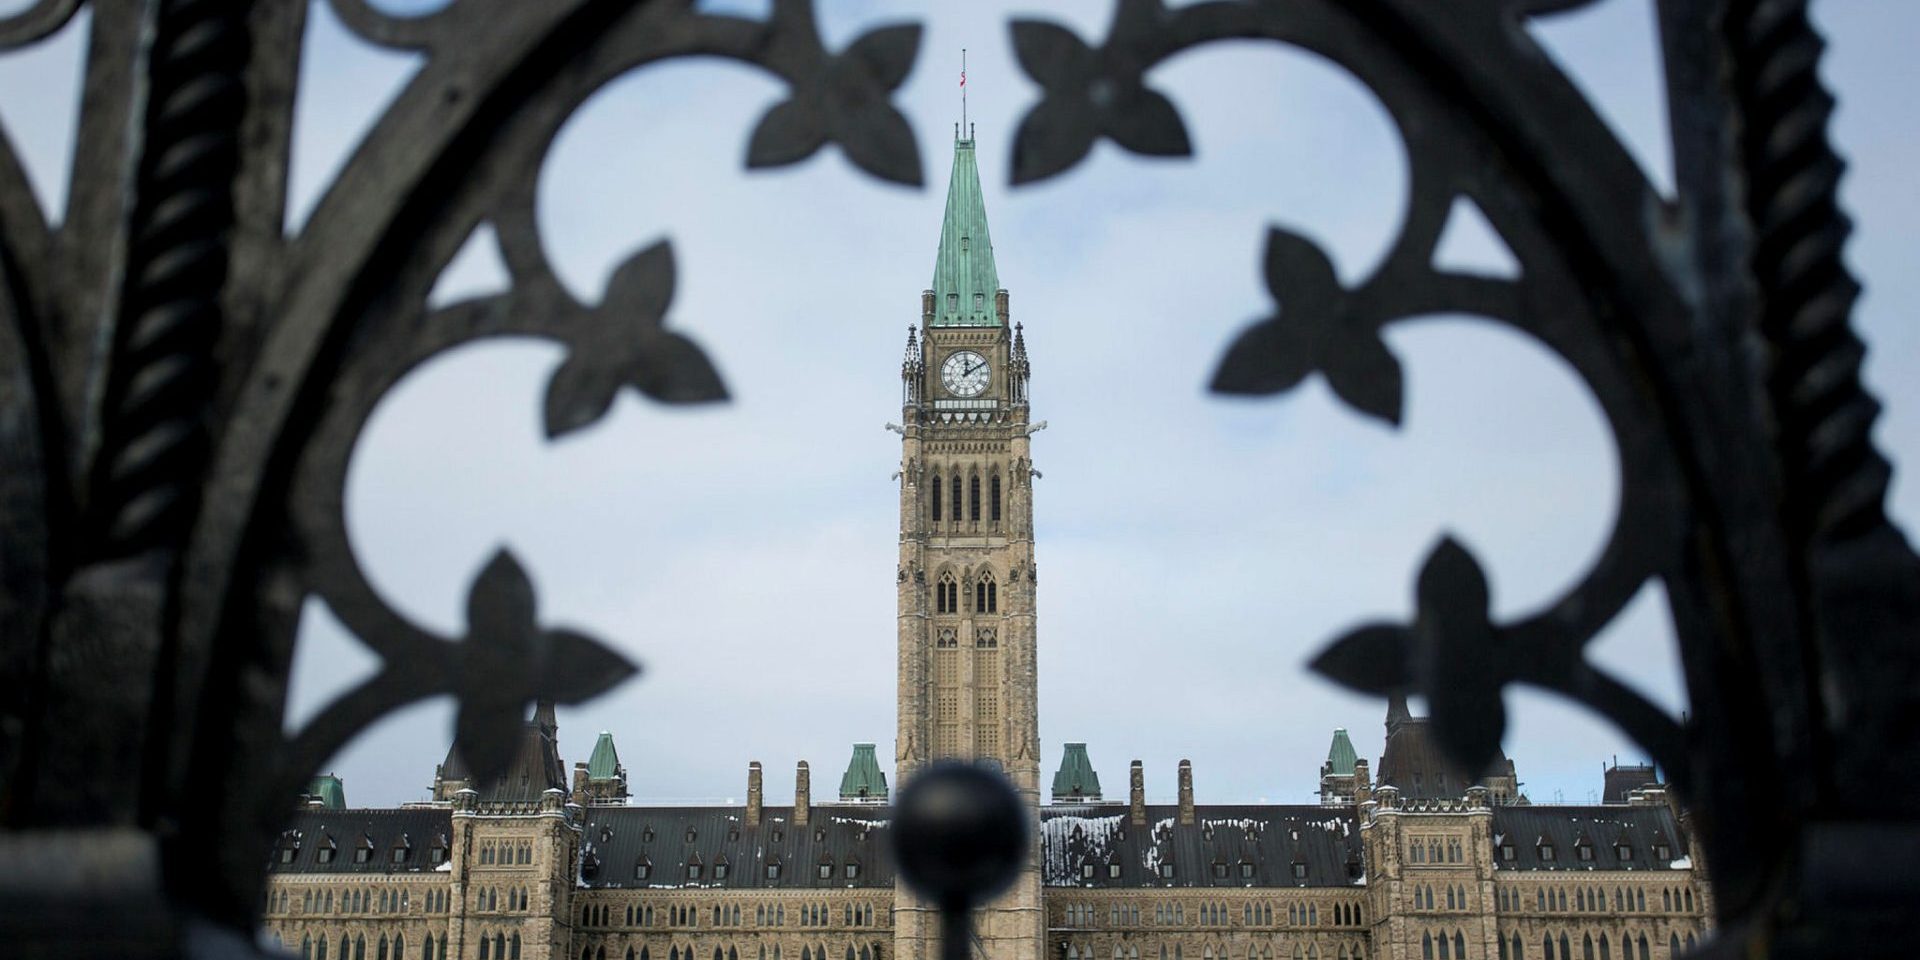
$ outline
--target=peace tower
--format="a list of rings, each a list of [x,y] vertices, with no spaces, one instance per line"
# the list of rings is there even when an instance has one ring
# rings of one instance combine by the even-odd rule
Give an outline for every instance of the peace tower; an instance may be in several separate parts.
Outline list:
[[[1036,692],[1035,591],[1031,480],[1028,362],[1020,329],[1009,324],[1009,293],[1000,287],[971,139],[955,139],[952,172],[931,287],[922,293],[920,322],[910,330],[901,372],[903,397],[898,586],[898,714],[896,783],[902,785],[931,760],[954,758],[991,762],[1004,770],[1038,821],[1039,769]],[[1017,885],[976,919],[981,948],[990,960],[1038,960],[1043,932],[1038,864],[1031,858]],[[896,941],[901,958],[937,957],[937,916],[902,889],[898,895]]]

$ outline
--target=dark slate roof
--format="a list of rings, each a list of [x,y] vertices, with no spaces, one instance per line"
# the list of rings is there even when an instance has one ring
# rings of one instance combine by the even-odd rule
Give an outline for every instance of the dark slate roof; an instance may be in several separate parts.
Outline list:
[[[1640,788],[1658,783],[1658,773],[1651,764],[1633,765],[1615,765],[1605,769],[1602,802],[1610,804],[1623,804],[1627,802],[1629,793]]]
[[[1664,806],[1623,806],[1615,805],[1555,806],[1501,806],[1492,810],[1496,870],[1560,870],[1564,871],[1688,869],[1690,865],[1685,837],[1681,835],[1672,811]],[[1582,841],[1595,848],[1592,861],[1580,860],[1575,846]],[[1540,845],[1543,839],[1554,847],[1554,860],[1542,860]],[[1672,857],[1655,860],[1653,848],[1657,844],[1666,844]],[[1631,856],[1623,860],[1617,854],[1617,846],[1623,838],[1631,848]],[[1499,847],[1511,844],[1516,856],[1512,862],[1503,859]]]
[[[893,888],[894,878],[888,844],[891,807],[871,804],[835,805],[814,804],[807,826],[795,826],[792,807],[764,807],[759,825],[746,825],[744,806],[677,807],[597,806],[585,810],[583,884],[596,889],[846,889]],[[703,869],[699,880],[689,880],[687,865],[697,857]],[[767,879],[765,866],[772,859],[783,865],[778,879]],[[644,859],[652,867],[648,878],[637,878],[635,866]],[[820,879],[817,868],[825,861],[833,865],[831,879]],[[728,876],[715,880],[713,865],[727,862]],[[858,877],[846,878],[845,864],[858,862]]]
[[[1145,827],[1132,827],[1127,806],[1107,804],[1055,805],[1042,808],[1043,883],[1049,886],[1105,888],[1208,887],[1232,888],[1350,886],[1364,882],[1360,829],[1351,809],[1303,805],[1226,805],[1197,807],[1194,824],[1180,825],[1176,805],[1148,805]],[[1170,859],[1176,867],[1173,878],[1160,877],[1158,867]],[[1120,862],[1121,877],[1110,878],[1107,864]],[[1293,863],[1306,864],[1305,878],[1294,876]],[[1252,863],[1252,877],[1242,877],[1240,863]],[[1225,877],[1217,876],[1213,864],[1225,864]],[[1094,866],[1091,878],[1084,876],[1083,864]]]
[[[523,726],[515,756],[505,773],[490,783],[473,786],[483,801],[537,801],[549,789],[568,791],[564,762],[560,759],[557,748],[557,734],[552,726],[537,717]],[[439,777],[445,780],[472,781],[457,741],[450,747],[445,762],[440,766]]]
[[[1479,777],[1471,776],[1454,765],[1446,758],[1432,732],[1428,718],[1403,716],[1389,719],[1386,741],[1378,772],[1378,783],[1397,787],[1405,799],[1450,799],[1462,797],[1468,788],[1488,776],[1513,776],[1513,765],[1503,752],[1497,752],[1490,768]]]
[[[391,874],[424,872],[436,869],[428,851],[437,846],[445,852],[451,833],[451,811],[444,807],[413,807],[392,809],[300,809],[275,843],[268,866],[271,873]],[[403,842],[409,850],[404,862],[394,863],[391,851]],[[355,862],[354,849],[370,844],[371,854],[366,862]],[[298,845],[292,863],[281,863],[281,851],[289,845]],[[335,851],[331,862],[319,862],[319,851],[330,843]]]

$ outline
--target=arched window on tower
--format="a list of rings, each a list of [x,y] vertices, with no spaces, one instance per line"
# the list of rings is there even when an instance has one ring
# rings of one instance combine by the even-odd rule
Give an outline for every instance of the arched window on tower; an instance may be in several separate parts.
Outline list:
[[[931,480],[931,521],[938,524],[942,519],[942,479],[937,473]]]
[[[969,479],[969,520],[978,521],[981,517],[981,488],[979,475],[975,474]]]
[[[944,614],[958,613],[958,582],[950,571],[943,574],[936,586],[936,612]]]
[[[960,475],[956,472],[951,476],[950,501],[952,520],[958,523],[963,517],[963,487]]]
[[[990,518],[994,523],[1002,520],[1002,495],[1001,478],[997,470],[990,477]]]

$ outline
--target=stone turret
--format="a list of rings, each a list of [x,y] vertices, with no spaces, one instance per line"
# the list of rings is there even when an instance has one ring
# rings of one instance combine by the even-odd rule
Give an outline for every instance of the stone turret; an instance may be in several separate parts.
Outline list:
[[[795,825],[804,826],[810,822],[810,771],[808,762],[803,760],[797,763],[793,821]]]
[[[1195,806],[1192,773],[1192,765],[1190,760],[1182,759],[1178,765],[1178,789],[1179,821],[1182,825],[1195,823]]]
[[[762,766],[757,760],[749,763],[745,821],[748,826],[757,826],[761,822],[763,802]]]

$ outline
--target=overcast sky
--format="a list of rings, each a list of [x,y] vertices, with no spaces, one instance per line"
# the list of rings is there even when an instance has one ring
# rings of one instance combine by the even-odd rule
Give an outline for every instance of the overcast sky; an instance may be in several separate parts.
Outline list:
[[[1051,425],[1035,438],[1041,733],[1049,774],[1065,741],[1085,741],[1109,792],[1124,795],[1128,761],[1144,760],[1150,797],[1171,797],[1177,761],[1190,757],[1202,801],[1310,801],[1333,727],[1348,727],[1362,756],[1379,757],[1383,704],[1337,690],[1302,667],[1330,639],[1362,620],[1409,615],[1412,574],[1443,532],[1462,538],[1491,573],[1497,616],[1519,616],[1565,591],[1598,552],[1617,505],[1616,456],[1596,406],[1560,360],[1520,336],[1471,318],[1439,317],[1394,327],[1388,339],[1407,372],[1406,422],[1397,432],[1340,407],[1318,380],[1277,400],[1219,400],[1202,389],[1230,336],[1271,307],[1256,267],[1266,226],[1278,223],[1320,241],[1347,282],[1365,276],[1391,242],[1405,198],[1406,157],[1384,115],[1358,84],[1322,60],[1267,44],[1221,44],[1183,55],[1149,75],[1179,106],[1197,150],[1193,161],[1139,160],[1104,144],[1070,175],[1016,190],[1006,187],[1012,130],[1037,93],[1012,61],[1005,26],[1016,4],[820,3],[827,44],[837,48],[882,22],[925,21],[920,59],[897,100],[919,134],[927,189],[892,188],[855,172],[834,149],[777,173],[743,173],[745,136],[784,87],[740,65],[701,60],[651,67],[609,86],[562,130],[541,173],[542,240],[573,290],[597,302],[610,269],[641,245],[670,237],[680,275],[668,322],[706,347],[735,398],[721,407],[671,411],[626,393],[603,422],[554,444],[541,439],[539,399],[562,351],[545,342],[497,341],[439,358],[385,399],[356,452],[347,499],[356,551],[386,598],[427,628],[457,635],[470,579],[500,544],[509,544],[537,578],[543,621],[587,629],[644,663],[645,677],[559,718],[565,759],[584,759],[598,730],[612,730],[639,799],[739,799],[749,760],[766,764],[769,799],[790,797],[794,761],[812,761],[818,797],[828,798],[856,740],[893,750],[896,470],[899,354],[932,269],[950,160],[962,46],[1000,277],[1030,341],[1034,417]],[[1848,257],[1867,285],[1856,324],[1871,347],[1866,377],[1887,406],[1877,436],[1896,464],[1892,512],[1909,528],[1920,513],[1920,338],[1909,319],[1919,301],[1915,38],[1920,5],[1846,0],[1815,5],[1834,47],[1823,68],[1842,101],[1834,136],[1852,164],[1842,198],[1859,225]],[[1592,95],[1659,185],[1671,184],[1649,3],[1608,0],[1530,27]],[[359,45],[319,3],[312,15],[297,118],[290,229],[418,61]],[[51,43],[0,60],[0,113],[44,199],[63,194],[84,16]],[[1605,760],[1640,756],[1609,724],[1524,689],[1510,693],[1507,750],[1535,801],[1590,799]],[[391,717],[330,763],[356,806],[421,799],[447,744],[452,704],[437,700]],[[1651,586],[1593,648],[1591,656],[1676,713],[1685,707],[1662,593]],[[311,602],[296,661],[290,728],[378,664]],[[442,278],[441,301],[496,288],[500,275],[490,236],[480,235]],[[1467,266],[1499,263],[1498,244],[1462,226],[1441,257]],[[1044,12],[1098,42],[1108,5],[1048,3]],[[762,3],[707,4],[759,16]]]

